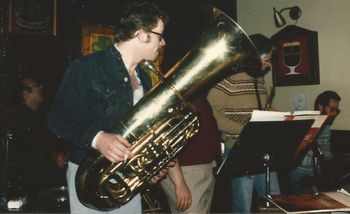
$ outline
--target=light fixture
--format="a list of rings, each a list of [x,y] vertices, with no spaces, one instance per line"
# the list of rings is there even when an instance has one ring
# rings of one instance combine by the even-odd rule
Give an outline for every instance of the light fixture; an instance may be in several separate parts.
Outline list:
[[[286,23],[285,19],[284,18],[281,14],[282,12],[286,10],[290,10],[289,13],[290,18],[296,21],[300,18],[301,14],[301,9],[297,6],[292,6],[294,7],[290,7],[284,8],[279,11],[276,10],[274,6],[273,8],[274,12],[273,18],[274,16],[274,20],[276,27],[281,27],[285,25]]]

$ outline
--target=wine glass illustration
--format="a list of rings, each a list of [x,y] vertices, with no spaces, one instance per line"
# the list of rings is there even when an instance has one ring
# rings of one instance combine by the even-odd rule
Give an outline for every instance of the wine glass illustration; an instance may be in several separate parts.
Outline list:
[[[301,48],[300,42],[296,41],[295,42],[285,43],[283,45],[283,55],[284,65],[290,69],[290,72],[286,73],[286,75],[294,75],[299,74],[301,73],[295,72],[296,67],[300,65],[301,59]]]

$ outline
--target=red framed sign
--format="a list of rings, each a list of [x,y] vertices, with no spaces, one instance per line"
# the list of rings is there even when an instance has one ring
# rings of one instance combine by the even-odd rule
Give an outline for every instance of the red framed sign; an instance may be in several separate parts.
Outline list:
[[[272,38],[274,42],[276,50],[274,51],[273,64],[273,82],[274,86],[310,85],[319,84],[319,74],[318,49],[317,32],[312,31],[292,25],[289,25],[274,35]]]

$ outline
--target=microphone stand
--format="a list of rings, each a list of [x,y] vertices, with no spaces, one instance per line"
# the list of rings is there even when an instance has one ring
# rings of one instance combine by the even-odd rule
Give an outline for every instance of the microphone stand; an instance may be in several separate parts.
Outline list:
[[[12,135],[7,127],[3,128],[5,129],[0,130],[1,151],[0,169],[0,196],[0,207],[3,207],[6,203],[8,199],[8,156],[9,142],[12,138]]]
[[[314,155],[314,164],[313,162],[314,166],[313,173],[314,175],[318,175],[320,173],[318,165],[323,163],[325,159],[324,156],[323,152],[321,150],[319,145],[317,141],[314,141],[312,145],[312,147]]]

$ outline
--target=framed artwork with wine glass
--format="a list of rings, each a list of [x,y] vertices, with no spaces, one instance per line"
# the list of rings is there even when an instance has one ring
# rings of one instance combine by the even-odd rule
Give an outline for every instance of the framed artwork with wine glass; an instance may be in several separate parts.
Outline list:
[[[275,50],[273,56],[273,82],[274,86],[284,86],[307,85],[315,85],[320,83],[319,70],[318,41],[318,36],[316,31],[313,31],[293,25],[288,25],[277,33],[271,37],[275,46]]]

